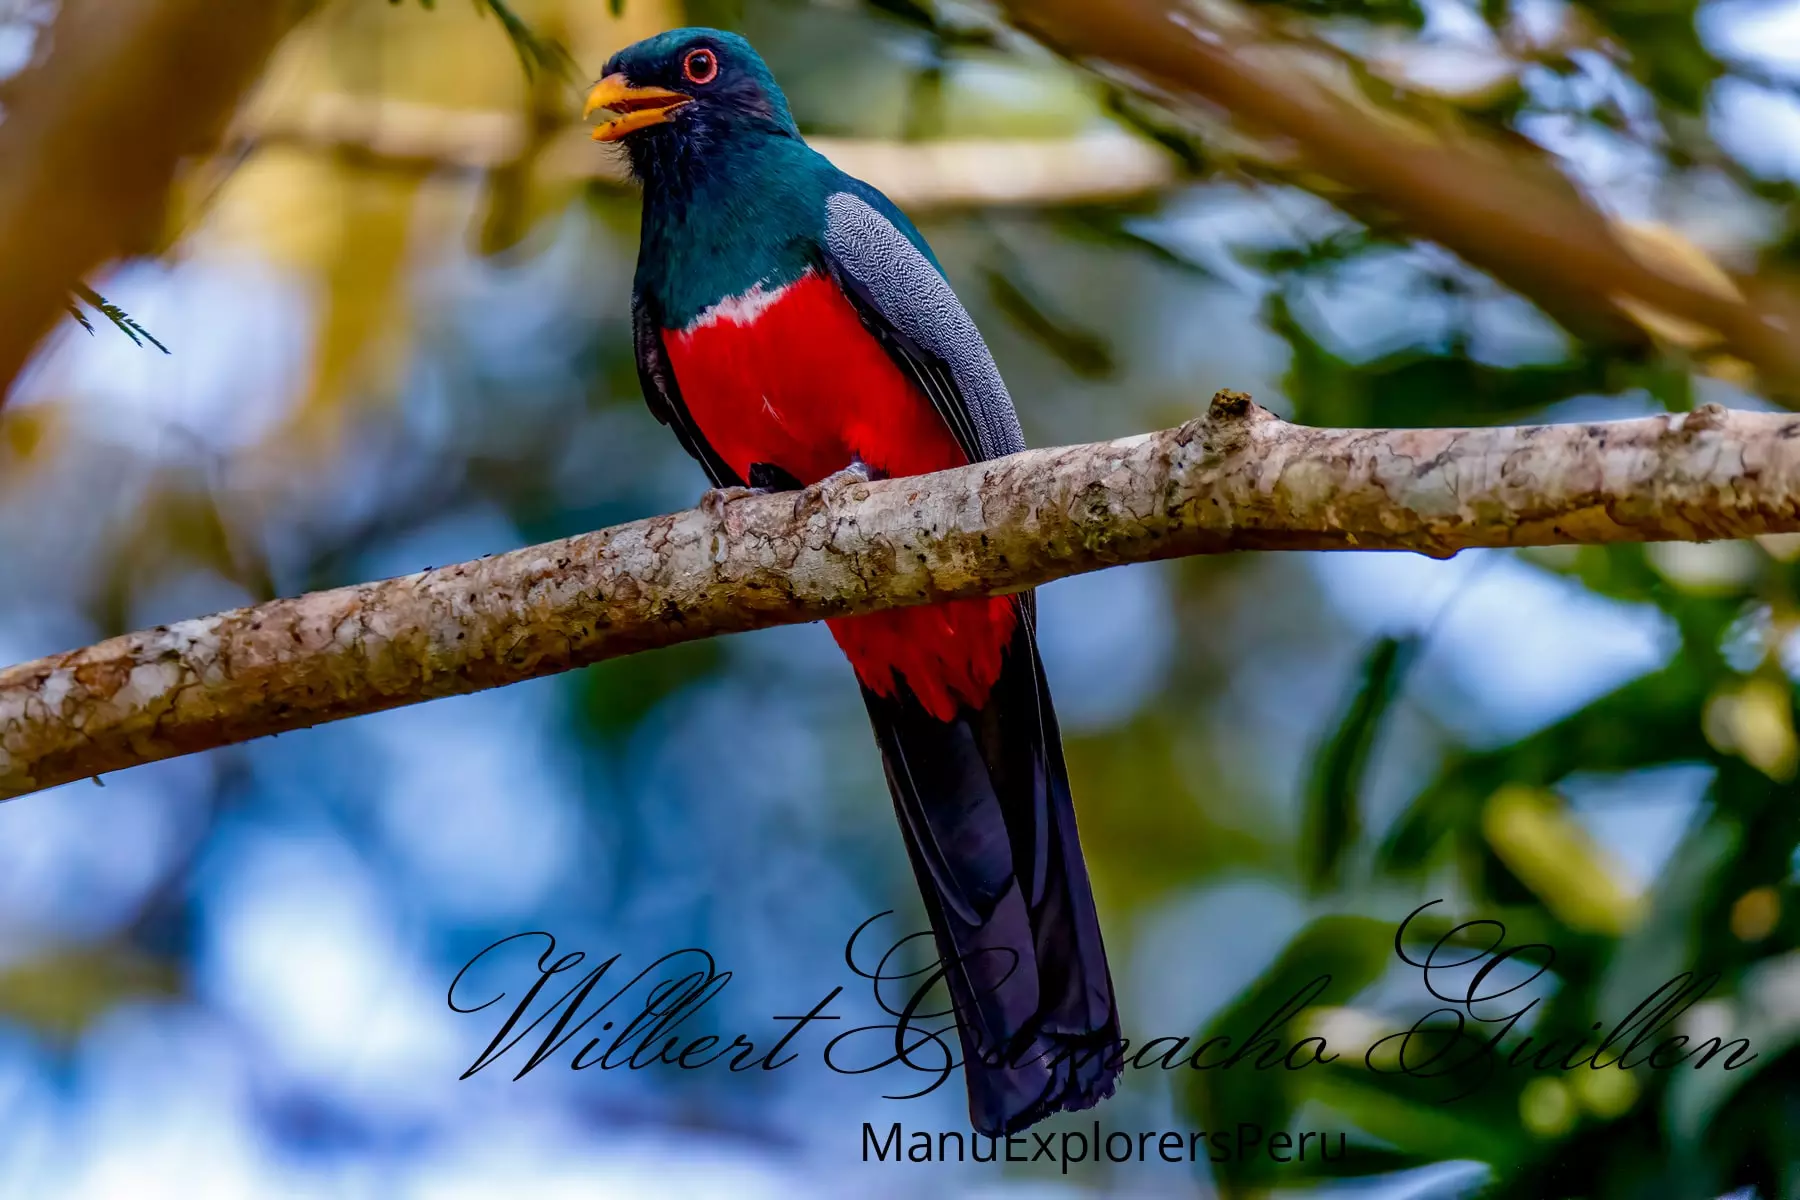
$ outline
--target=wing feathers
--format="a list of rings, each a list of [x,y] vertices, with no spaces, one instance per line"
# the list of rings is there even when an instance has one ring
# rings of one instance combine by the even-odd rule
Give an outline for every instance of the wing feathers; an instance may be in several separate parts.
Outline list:
[[[841,190],[827,198],[825,255],[839,282],[898,362],[919,382],[973,460],[990,459],[1024,450],[1024,439],[1010,397],[981,335],[939,270],[897,223],[906,219],[896,211],[886,216],[860,195]]]
[[[892,358],[929,399],[971,462],[985,459],[980,436],[958,391],[953,373],[942,359],[926,350],[886,319],[877,301],[863,282],[833,262],[834,280],[856,308],[864,326],[884,347]]]

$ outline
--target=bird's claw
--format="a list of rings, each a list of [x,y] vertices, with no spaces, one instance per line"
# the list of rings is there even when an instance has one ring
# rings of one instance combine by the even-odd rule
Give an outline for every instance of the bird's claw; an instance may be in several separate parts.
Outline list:
[[[879,477],[879,473],[859,458],[854,458],[847,466],[818,481],[814,486],[822,492],[830,492],[857,484],[866,484]]]
[[[752,497],[765,496],[794,489],[782,486],[728,486],[708,490],[699,498],[698,507],[709,516],[722,520],[727,505],[734,501]],[[821,479],[806,490],[816,495],[827,494],[857,484],[865,484],[884,476],[859,458],[854,458],[847,466]],[[765,464],[753,464],[751,478],[785,479],[791,485],[793,480]]]
[[[729,486],[720,488],[712,488],[703,493],[698,502],[698,507],[706,514],[716,519],[722,518],[726,505],[735,500],[772,494],[772,488]]]

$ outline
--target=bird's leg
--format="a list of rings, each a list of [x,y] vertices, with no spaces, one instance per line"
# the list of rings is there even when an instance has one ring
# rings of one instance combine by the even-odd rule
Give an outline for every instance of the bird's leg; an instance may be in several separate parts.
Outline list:
[[[814,486],[822,492],[832,492],[858,483],[868,483],[885,475],[871,467],[858,456],[853,456],[849,464],[818,481]]]
[[[749,473],[749,487],[733,486],[710,489],[701,496],[698,505],[708,515],[718,517],[722,515],[725,505],[735,500],[751,497],[769,495],[780,491],[799,490],[802,486],[796,478],[779,466],[770,463],[758,462],[751,465]]]
[[[709,516],[716,518],[722,517],[726,504],[740,499],[771,494],[773,489],[762,487],[727,486],[708,489],[698,500],[697,507]]]
[[[797,491],[804,488],[799,479],[783,468],[775,464],[766,462],[751,463],[749,475],[749,482],[752,488],[767,493],[783,491]]]

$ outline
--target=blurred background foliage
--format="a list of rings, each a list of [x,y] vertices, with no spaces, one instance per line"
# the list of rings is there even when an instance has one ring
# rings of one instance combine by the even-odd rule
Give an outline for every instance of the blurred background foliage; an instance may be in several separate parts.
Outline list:
[[[1306,148],[1212,104],[1161,105],[1133,78],[1071,66],[983,6],[894,0],[515,0],[510,5],[325,0],[288,36],[215,155],[184,170],[153,253],[114,266],[80,295],[93,332],[70,321],[42,349],[0,412],[0,656],[13,662],[158,621],[474,556],[692,503],[703,479],[641,406],[627,337],[638,198],[573,120],[582,86],[619,45],[680,22],[738,28],[768,56],[810,138],[913,211],[994,348],[1033,444],[1094,440],[1178,423],[1223,385],[1314,425],[1443,425],[1620,417],[1714,401],[1753,407],[1790,394],[1708,331],[1647,306],[1532,286],[1548,264],[1471,259],[1309,163]],[[1056,1186],[1131,1196],[1358,1189],[1365,1195],[1625,1198],[1800,1195],[1800,913],[1795,902],[1799,541],[1544,550],[1433,562],[1397,556],[1246,555],[1115,570],[1046,588],[1042,635],[1130,1037],[1239,1030],[1322,971],[1335,985],[1295,1026],[1323,1030],[1345,1061],[1301,1072],[1136,1073],[1100,1116],[1115,1129],[1201,1127],[1224,1120],[1352,1131],[1346,1163],[1085,1168]],[[1001,1194],[1050,1186],[1039,1168],[878,1168],[857,1161],[861,1120],[957,1127],[960,1086],[900,1106],[863,1081],[795,1068],[757,1080],[668,1072],[455,1079],[491,1034],[442,1004],[457,965],[496,936],[546,927],[571,947],[638,960],[699,943],[737,976],[709,1020],[748,1030],[843,983],[842,941],[867,914],[894,906],[923,924],[849,672],[816,626],[690,645],[532,684],[319,729],[25,798],[0,809],[0,1187],[17,1196]],[[1699,285],[1761,296],[1800,267],[1800,12],[1757,0],[1272,0],[1210,4],[1194,19],[1261,31],[1265,61],[1326,82],[1369,121],[1500,146],[1594,212],[1631,252]],[[1681,970],[1721,976],[1682,1031],[1751,1036],[1754,1070],[1505,1074],[1462,1101],[1352,1065],[1356,1050],[1434,1006],[1391,949],[1395,922],[1431,897],[1557,949],[1530,1032],[1540,1037],[1613,1021]],[[0,2],[0,72],[48,52],[55,3]]]

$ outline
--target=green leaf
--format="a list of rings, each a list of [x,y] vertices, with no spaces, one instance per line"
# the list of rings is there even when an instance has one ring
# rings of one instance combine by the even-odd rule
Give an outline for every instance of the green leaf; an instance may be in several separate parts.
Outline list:
[[[540,36],[502,0],[474,0],[478,10],[490,11],[498,19],[513,45],[527,76],[533,76],[538,70],[567,79],[574,79],[580,72],[565,48],[556,40]]]
[[[1711,84],[1724,73],[1724,66],[1707,48],[1699,33],[1694,0],[1590,0],[1582,6],[1608,30],[1627,51],[1617,57],[1623,66],[1673,109],[1697,116],[1703,111]]]
[[[73,289],[74,295],[104,316],[136,345],[141,347],[147,342],[166,355],[172,354],[169,349],[126,312],[86,285],[78,283]],[[67,302],[68,311],[91,335],[95,333],[94,327],[81,311],[74,297]]]
[[[1142,206],[1112,205],[1108,206],[1080,206],[1053,210],[1045,214],[1045,221],[1059,233],[1071,239],[1145,256],[1150,261],[1210,283],[1223,283],[1218,273],[1206,265],[1177,251],[1134,227],[1134,223],[1155,215],[1155,211]]]
[[[110,941],[96,944],[59,947],[0,968],[0,1017],[23,1024],[62,1042],[72,1042],[112,1010],[131,1003],[180,997],[184,986],[178,963],[150,955],[127,943]]]
[[[67,302],[66,306],[69,314],[75,320],[91,335],[95,335],[96,331],[93,325],[72,297]]]
[[[992,301],[1017,324],[1019,328],[1058,358],[1072,372],[1087,379],[1110,376],[1118,367],[1111,348],[1104,337],[1052,311],[1046,298],[1038,295],[1021,273],[1002,270],[987,270],[985,278]]]
[[[1341,357],[1317,338],[1295,312],[1291,297],[1275,290],[1265,304],[1265,318],[1272,332],[1290,344],[1291,358],[1282,388],[1295,406],[1295,420],[1312,425],[1339,427],[1434,427],[1450,423],[1447,414],[1454,412],[1456,423],[1477,424],[1517,421],[1539,413],[1545,406],[1579,395],[1614,391],[1617,372],[1611,360],[1578,347],[1571,358],[1562,362],[1506,368],[1490,366],[1470,358],[1462,346],[1411,347],[1364,362]],[[1376,245],[1352,234],[1306,247],[1267,254],[1256,264],[1279,274],[1304,275],[1322,270]]]
[[[1730,874],[1743,852],[1744,831],[1736,819],[1717,813],[1686,831],[1657,882],[1648,919],[1616,944],[1594,989],[1594,1014],[1599,1019],[1622,1016],[1653,990],[1693,966],[1697,944],[1705,937],[1706,928],[1696,917],[1716,906],[1720,881]]]
[[[1408,669],[1418,656],[1422,640],[1413,634],[1402,637],[1384,636],[1376,641],[1364,658],[1357,682],[1332,729],[1316,754],[1306,800],[1302,844],[1303,870],[1308,886],[1317,895],[1340,883],[1344,856],[1361,834],[1361,794],[1373,746],[1403,686]]]
[[[716,638],[683,643],[594,665],[579,676],[583,713],[595,729],[608,736],[621,736],[629,733],[657,704],[686,685],[720,671],[725,657]]]
[[[1440,1103],[1436,1096],[1445,1090],[1443,1081],[1422,1081],[1398,1074],[1374,1072],[1358,1065],[1324,1072],[1309,1085],[1315,1100],[1355,1122],[1357,1127],[1387,1142],[1407,1156],[1428,1162],[1462,1159],[1477,1160],[1503,1166],[1528,1153],[1529,1139],[1518,1125],[1518,1088],[1511,1078],[1499,1077],[1451,1104]]]
[[[1259,0],[1262,5],[1287,9],[1310,18],[1363,21],[1375,26],[1394,25],[1417,28],[1425,22],[1423,8],[1414,0]]]
[[[1199,1129],[1219,1129],[1246,1123],[1259,1124],[1266,1134],[1287,1130],[1311,1079],[1332,1068],[1316,1064],[1294,1068],[1247,1044],[1274,1041],[1295,1064],[1311,1061],[1311,1046],[1290,1049],[1308,1035],[1305,1012],[1294,1013],[1272,1030],[1267,1026],[1285,1010],[1291,1012],[1296,997],[1306,997],[1307,1006],[1344,1005],[1381,977],[1388,963],[1395,933],[1390,923],[1356,915],[1331,915],[1314,920],[1293,938],[1272,965],[1199,1033],[1195,1046],[1211,1038],[1230,1038],[1228,1052],[1249,1051],[1234,1063],[1215,1050],[1205,1054],[1213,1069],[1184,1071],[1177,1085],[1178,1103]],[[1273,1182],[1286,1167],[1254,1154],[1246,1160],[1212,1164],[1221,1185]]]
[[[1714,761],[1718,757],[1704,738],[1699,714],[1711,690],[1712,678],[1683,655],[1665,668],[1633,680],[1552,726],[1504,747],[1453,757],[1395,821],[1378,854],[1385,870],[1408,875],[1425,869],[1446,840],[1482,845],[1480,826],[1481,805],[1504,783],[1549,787],[1575,770],[1622,771],[1673,762]]]
[[[1665,1122],[1672,1137],[1695,1151],[1706,1147],[1719,1131],[1716,1127],[1735,1096],[1765,1075],[1782,1080],[1779,1086],[1790,1096],[1800,1059],[1800,1015],[1789,998],[1793,965],[1783,956],[1763,962],[1747,972],[1726,1024],[1715,1033],[1719,1040],[1716,1057],[1705,1068],[1684,1067],[1671,1072],[1665,1103]],[[1707,1039],[1697,1037],[1689,1048],[1706,1054]],[[1735,1055],[1735,1066],[1725,1068]]]

